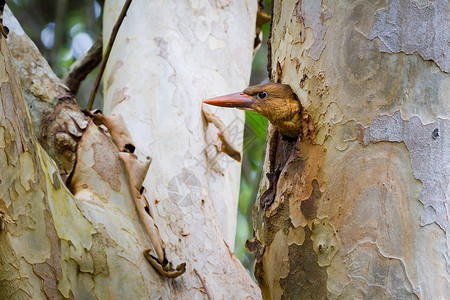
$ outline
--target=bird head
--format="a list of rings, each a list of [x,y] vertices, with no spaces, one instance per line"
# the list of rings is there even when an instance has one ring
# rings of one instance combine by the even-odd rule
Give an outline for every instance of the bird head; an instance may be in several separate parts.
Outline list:
[[[281,133],[292,138],[297,138],[300,132],[301,124],[301,106],[299,101],[288,85],[277,83],[266,83],[249,87],[241,92],[213,98],[203,101],[203,103],[216,106],[242,109],[246,110],[250,110],[259,114],[267,118],[275,127]]]

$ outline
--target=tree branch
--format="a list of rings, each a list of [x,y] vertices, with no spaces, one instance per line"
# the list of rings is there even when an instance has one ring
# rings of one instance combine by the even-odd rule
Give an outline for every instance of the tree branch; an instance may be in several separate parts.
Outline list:
[[[100,82],[105,68],[116,37],[121,25],[125,17],[132,0],[127,0],[123,7],[118,19],[113,29],[107,46],[97,75],[92,92],[91,93],[88,104],[86,110],[90,111],[92,109]]]
[[[94,43],[90,49],[78,60],[72,64],[69,70],[64,77],[63,81],[71,91],[74,94],[76,94],[82,81],[86,78],[89,73],[99,65],[102,59],[102,37],[99,37]]]

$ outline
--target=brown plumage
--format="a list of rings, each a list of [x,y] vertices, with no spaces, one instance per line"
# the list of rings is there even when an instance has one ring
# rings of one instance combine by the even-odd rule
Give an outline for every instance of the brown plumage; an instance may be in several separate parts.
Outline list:
[[[224,107],[229,107],[250,110],[260,114],[268,119],[280,133],[292,138],[298,138],[301,128],[301,106],[299,101],[288,85],[277,83],[266,83],[248,87],[242,92],[213,98],[203,101],[203,103]]]

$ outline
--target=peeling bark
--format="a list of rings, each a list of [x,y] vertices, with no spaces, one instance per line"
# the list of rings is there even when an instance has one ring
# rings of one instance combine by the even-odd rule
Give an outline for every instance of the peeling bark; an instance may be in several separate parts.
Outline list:
[[[141,183],[130,186],[130,178],[136,175],[136,182],[142,182],[146,176],[142,170],[128,172],[119,157],[119,148],[128,152],[127,130],[119,123],[116,133],[108,132],[83,115],[71,97],[67,98],[68,90],[54,74],[18,25],[11,26],[7,45],[4,38],[0,39],[0,75],[3,81],[0,90],[0,216],[3,228],[0,235],[0,295],[5,298],[44,299],[179,299],[235,297],[260,298],[259,289],[228,247],[212,203],[203,190],[194,206],[186,207],[174,201],[167,203],[155,193],[160,187],[145,183],[149,190],[146,195],[148,215],[154,218],[154,224],[150,221],[143,225],[133,203],[133,193]],[[176,265],[186,260],[186,274],[177,278],[165,278],[147,261],[145,255],[156,252],[163,258],[164,252],[159,252],[166,241],[166,254]],[[55,161],[68,150],[76,152],[67,186],[62,181],[59,173],[61,164],[55,165],[46,150]],[[243,67],[230,70],[229,74],[250,69],[254,25],[249,18],[248,60],[242,60]],[[117,104],[134,89],[125,87],[114,95]],[[171,277],[177,277],[183,270],[164,267],[160,271]],[[197,137],[204,135],[203,121],[199,104],[197,112],[200,119],[192,120],[199,123]],[[151,242],[146,232],[153,232],[155,227],[145,225],[157,225],[163,241],[153,238]],[[106,81],[116,85],[122,78],[115,74]],[[19,75],[16,74],[8,53],[10,46]],[[211,37],[211,45],[225,48],[225,44]],[[45,150],[39,145],[37,136],[49,143]],[[257,16],[249,3],[247,16]],[[242,76],[237,82],[244,84],[248,77]],[[61,148],[57,148],[58,138],[62,133]],[[140,155],[145,148],[137,148]],[[213,6],[212,11],[223,9]],[[141,98],[144,107],[147,99]],[[162,214],[161,205],[167,208]],[[199,142],[193,138],[191,145]],[[177,70],[177,74],[183,74],[183,70]],[[115,20],[113,14],[108,22]],[[224,34],[220,29],[214,33]]]
[[[44,149],[57,164],[61,176],[65,179],[72,173],[76,160],[77,144],[88,124],[87,118],[82,113],[73,95],[60,79],[55,75],[30,38],[26,35],[18,22],[12,14],[8,7],[5,7],[5,22],[12,31],[7,40],[11,54],[11,58],[20,79],[22,90],[25,98],[35,133]]]
[[[47,199],[55,195],[61,188],[59,175],[54,165],[50,164],[46,155],[40,148],[34,135],[33,125],[30,121],[18,78],[12,65],[8,47],[3,37],[0,41],[0,59],[2,83],[1,87],[0,132],[0,182],[0,203],[12,220],[3,229],[0,235],[1,240],[0,259],[2,267],[0,271],[0,296],[7,298],[11,296],[22,298],[39,298],[52,297],[56,299],[62,299],[62,295],[56,287],[57,280],[61,278],[62,271],[60,263],[60,247],[57,236],[57,229],[52,220],[52,210]],[[51,184],[52,179],[59,183]],[[48,186],[53,186],[49,191]]]
[[[135,154],[140,158],[150,156],[153,162],[143,184],[147,191],[149,204],[154,212],[153,217],[165,245],[168,258],[174,260],[174,264],[186,261],[186,273],[177,278],[178,287],[185,292],[183,296],[189,298],[201,297],[224,298],[260,298],[256,284],[242,267],[233,253],[236,223],[237,204],[240,181],[240,165],[235,159],[241,151],[244,120],[243,111],[235,112],[217,109],[205,111],[218,117],[225,126],[209,126],[202,115],[202,100],[220,94],[243,89],[248,85],[253,49],[257,8],[257,3],[253,1],[228,2],[204,1],[197,2],[159,1],[147,3],[133,2],[119,31],[105,71],[105,83],[104,111],[106,115],[122,115],[135,143],[136,149]],[[122,6],[123,1],[107,1],[105,5],[104,36],[108,36]],[[176,288],[163,286],[168,292],[181,297]],[[220,271],[213,265],[219,265]]]
[[[247,246],[256,253],[255,273],[265,299],[311,298],[316,299],[353,299],[370,298],[385,299],[450,298],[449,198],[448,184],[450,180],[449,103],[448,74],[444,64],[448,59],[448,24],[441,19],[450,12],[444,1],[359,1],[348,3],[327,0],[321,4],[304,1],[274,1],[273,9],[270,74],[273,81],[289,84],[300,99],[309,125],[302,139],[290,146],[288,141],[280,140],[272,129],[268,140],[279,140],[267,145],[265,172],[269,173],[280,167],[280,177],[273,183],[265,176],[260,184],[260,196],[273,187],[274,200],[268,209],[257,203],[254,212],[254,238]],[[426,22],[416,21],[425,17]]]

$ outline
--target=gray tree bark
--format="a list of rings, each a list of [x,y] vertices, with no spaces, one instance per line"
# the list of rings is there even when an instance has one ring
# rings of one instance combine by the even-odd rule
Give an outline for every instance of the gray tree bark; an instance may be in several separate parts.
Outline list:
[[[450,113],[449,7],[447,1],[302,1],[274,1],[271,37],[271,79],[291,85],[303,105],[304,132],[299,141],[286,141],[270,132],[264,173],[280,171],[275,183],[263,178],[260,188],[261,194],[270,187],[275,187],[274,204],[267,210],[262,210],[257,203],[254,214],[255,239],[248,245],[256,254],[255,273],[266,299],[448,299],[450,295],[450,235],[449,231],[450,199]]]

